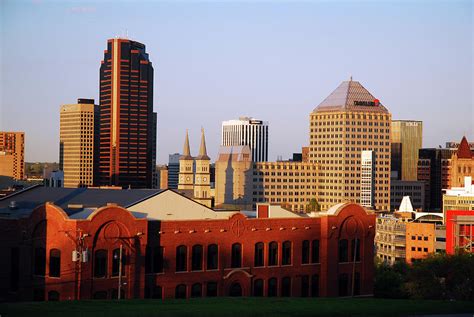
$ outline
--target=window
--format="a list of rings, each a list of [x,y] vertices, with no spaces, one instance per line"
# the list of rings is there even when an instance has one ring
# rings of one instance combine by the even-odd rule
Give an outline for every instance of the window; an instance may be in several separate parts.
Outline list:
[[[118,248],[113,250],[112,263],[112,276],[117,276],[119,275],[120,265],[119,263],[120,259],[120,249]],[[123,277],[124,273],[124,267],[123,267],[125,263],[125,253],[123,249],[122,251],[122,271],[121,273]]]
[[[318,297],[319,295],[319,275],[315,274],[311,276],[311,296],[314,297]]]
[[[268,297],[273,297],[277,296],[277,279],[275,278],[270,278],[268,281]]]
[[[269,246],[268,255],[268,265],[271,266],[276,266],[278,263],[278,246],[277,242],[273,241],[274,242],[270,242]]]
[[[356,238],[351,241],[351,249],[353,253],[353,257],[352,260],[354,260],[354,251],[355,253],[355,261],[360,261],[360,239]]]
[[[241,244],[239,243],[235,243],[232,245],[231,256],[231,267],[234,268],[238,268],[242,266],[242,251]]]
[[[424,253],[425,252],[428,252],[428,248],[423,248]]]
[[[198,271],[202,270],[203,252],[203,250],[202,245],[194,245],[192,248],[192,268],[190,268],[194,271]]]
[[[36,247],[34,253],[35,257],[34,266],[34,274],[37,275],[43,276],[45,275],[46,263],[46,257],[45,255],[46,251],[45,249],[41,247]]]
[[[208,282],[207,285],[207,291],[206,296],[209,297],[216,297],[217,295],[217,283],[215,282]]]
[[[339,262],[348,262],[348,241],[345,239],[341,240],[339,240]]]
[[[416,251],[416,248],[415,247],[411,247],[411,251]]]
[[[153,252],[153,273],[159,273],[163,272],[163,247],[157,246],[159,247],[154,247]]]
[[[259,267],[264,266],[264,244],[261,242],[255,244],[254,264],[255,267]]]
[[[347,296],[348,294],[348,275],[345,273],[339,275],[338,285],[339,287],[339,296]]]
[[[291,265],[291,242],[289,241],[284,241],[282,245],[282,265]]]
[[[178,299],[186,299],[186,295],[187,289],[186,285],[182,284],[180,284],[176,286],[175,293],[175,298]]]
[[[50,252],[49,271],[49,276],[52,277],[60,277],[60,250],[56,249],[51,249]],[[48,296],[49,298],[49,293]]]
[[[187,247],[183,245],[176,247],[176,272],[188,271],[187,270]]]
[[[192,285],[191,292],[191,297],[193,298],[202,297],[202,285],[200,283],[196,283]]]
[[[308,297],[309,295],[309,276],[307,275],[305,275],[301,277],[301,297]]]
[[[60,296],[58,292],[56,291],[49,291],[48,294],[48,301],[59,301]]]
[[[319,240],[313,240],[312,242],[311,259],[311,263],[319,263]]]
[[[207,269],[209,270],[213,270],[218,268],[218,247],[216,244],[212,244],[208,246],[207,259]]]
[[[94,267],[94,277],[98,278],[102,278],[106,277],[107,271],[107,250],[98,250],[95,252]],[[101,292],[96,292],[99,293]]]
[[[290,297],[291,295],[291,278],[289,277],[285,277],[282,279],[281,292],[281,296],[284,297]]]
[[[423,241],[428,241],[428,237],[426,236],[422,238],[425,240]]]
[[[257,297],[262,297],[263,295],[264,290],[263,287],[263,281],[262,279],[258,279],[254,281],[254,284],[253,295]]]
[[[308,264],[309,262],[309,244],[310,246],[309,240],[304,240],[302,243],[302,264]]]

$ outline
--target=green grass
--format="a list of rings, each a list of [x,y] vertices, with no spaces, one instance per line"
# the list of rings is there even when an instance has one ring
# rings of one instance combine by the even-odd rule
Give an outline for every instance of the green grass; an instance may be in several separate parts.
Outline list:
[[[474,302],[413,300],[378,299],[370,298],[349,299],[327,298],[223,298],[179,300],[168,300],[164,301],[152,300],[92,301],[35,302],[17,303],[6,303],[0,304],[0,316],[53,316],[67,317],[82,316],[86,317],[105,316],[137,316],[201,316],[205,317],[220,316],[234,316],[238,317],[249,316],[261,317],[268,316],[370,316],[398,316],[435,314],[474,313]]]

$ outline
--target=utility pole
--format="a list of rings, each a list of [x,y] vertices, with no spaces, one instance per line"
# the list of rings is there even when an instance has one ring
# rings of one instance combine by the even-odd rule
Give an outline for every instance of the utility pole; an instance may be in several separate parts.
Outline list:
[[[353,258],[353,264],[351,290],[351,296],[354,297],[355,284],[355,280],[356,262],[356,257],[357,249],[359,242],[358,238],[357,237],[352,241],[354,241]]]
[[[119,256],[119,270],[118,287],[118,300],[122,299],[121,298],[121,294],[122,278],[122,258],[123,246],[121,243],[120,247]]]

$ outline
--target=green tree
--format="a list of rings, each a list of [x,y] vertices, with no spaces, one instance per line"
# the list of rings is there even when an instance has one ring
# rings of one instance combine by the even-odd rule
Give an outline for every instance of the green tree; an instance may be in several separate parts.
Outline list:
[[[312,198],[309,203],[306,207],[306,212],[316,212],[320,211],[320,206],[318,202],[315,198]]]

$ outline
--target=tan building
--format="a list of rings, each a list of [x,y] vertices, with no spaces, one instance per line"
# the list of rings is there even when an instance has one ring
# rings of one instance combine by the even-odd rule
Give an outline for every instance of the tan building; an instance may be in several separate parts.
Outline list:
[[[287,161],[279,161],[275,162],[256,162],[253,166],[253,175],[252,196],[253,204],[265,202],[279,204],[284,207],[295,212],[319,211],[317,210],[311,210],[311,200],[314,199],[319,203],[318,188],[318,180],[319,166],[315,163],[311,163]]]
[[[0,175],[4,176],[8,176],[20,180],[25,178],[24,148],[25,141],[25,137],[24,132],[0,132]]]
[[[60,108],[60,169],[64,171],[64,187],[89,187],[94,185],[94,165],[95,133],[95,128],[97,117],[97,107],[94,103],[94,99],[78,99],[78,103],[63,105]]]
[[[450,187],[460,187],[464,186],[464,177],[469,176],[474,178],[474,154],[471,150],[468,142],[467,141],[466,137],[463,137],[456,152],[455,152],[451,158],[451,168]]]
[[[169,172],[168,166],[164,165],[160,165],[162,166],[157,166],[157,172],[159,184],[158,183],[158,188],[161,189],[167,189],[169,188],[168,184],[168,180]]]
[[[362,151],[374,151],[375,158],[374,205],[374,210],[390,210],[390,134],[391,114],[381,103],[358,82],[350,80],[344,82],[335,90],[320,104],[314,110],[310,115],[310,140],[309,161],[321,165],[318,193],[321,207],[324,210],[340,202],[349,201],[360,203],[361,187],[361,157]]]
[[[399,261],[405,261],[406,255],[406,222],[399,218],[392,216],[378,216],[376,222],[376,234],[374,240],[376,248],[376,257],[385,262],[391,265]]]
[[[435,229],[436,225],[433,223],[420,223],[412,222],[410,223],[406,223],[406,262],[409,263],[425,258],[430,254],[435,252],[435,244],[436,238]]]
[[[417,181],[417,169],[419,154],[419,149],[422,148],[422,121],[404,120],[393,120],[391,123],[391,167],[392,175],[394,179],[409,181]]]
[[[218,157],[215,163],[215,204],[216,208],[233,209],[244,209],[251,210],[253,202],[252,197],[253,180],[252,169],[253,164],[250,147],[246,146],[224,146],[220,147]]]
[[[472,210],[474,213],[474,184],[472,184],[473,177],[469,176],[464,177],[463,187],[454,187],[446,191],[446,194],[443,195],[443,211],[445,218],[448,210]]]

